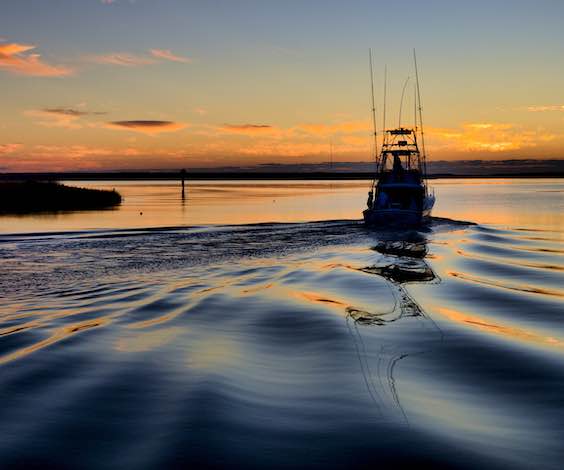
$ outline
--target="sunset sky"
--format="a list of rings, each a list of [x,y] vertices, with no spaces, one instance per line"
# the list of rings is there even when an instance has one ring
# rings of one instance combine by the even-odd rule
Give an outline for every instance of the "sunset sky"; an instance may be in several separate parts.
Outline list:
[[[409,125],[413,122],[413,85],[412,47],[417,49],[430,160],[534,158],[564,158],[564,4],[562,0],[389,1],[277,0],[1,0],[0,11],[0,171],[41,171],[180,168],[253,165],[263,163],[303,163],[327,161],[331,142],[335,161],[367,161],[371,159],[368,48],[373,48],[379,132],[381,123],[384,64],[388,70],[388,126],[397,125],[401,86],[410,75],[402,124]]]

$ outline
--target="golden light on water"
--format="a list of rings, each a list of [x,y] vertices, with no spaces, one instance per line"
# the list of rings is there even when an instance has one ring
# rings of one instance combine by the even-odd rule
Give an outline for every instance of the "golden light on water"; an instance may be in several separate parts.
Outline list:
[[[463,324],[477,330],[509,339],[519,340],[528,343],[560,348],[564,347],[564,339],[547,335],[513,326],[494,321],[485,317],[465,313],[451,308],[441,307],[437,306],[436,311],[450,320]]]

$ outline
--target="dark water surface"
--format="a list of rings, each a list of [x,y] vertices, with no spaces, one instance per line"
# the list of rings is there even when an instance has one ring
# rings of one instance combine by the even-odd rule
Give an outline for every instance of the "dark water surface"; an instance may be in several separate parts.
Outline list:
[[[115,223],[120,212],[62,215],[49,218],[7,218],[0,241],[0,466],[53,466],[73,468],[154,468],[166,466],[276,468],[392,467],[407,463],[449,468],[562,468],[564,453],[564,290],[563,181],[489,182],[437,182],[437,216],[429,226],[416,231],[368,231],[356,218],[364,202],[365,184],[341,182],[330,186],[233,187],[217,201],[217,183],[201,186],[183,206],[195,223],[180,224],[176,186],[146,188],[122,208],[123,224]],[[318,208],[326,220],[307,222]],[[150,218],[154,223],[141,224],[136,216]],[[225,223],[210,220],[220,213]]]

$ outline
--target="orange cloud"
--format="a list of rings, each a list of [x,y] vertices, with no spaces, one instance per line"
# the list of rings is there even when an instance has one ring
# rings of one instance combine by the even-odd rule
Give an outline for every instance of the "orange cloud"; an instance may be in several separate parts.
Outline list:
[[[61,77],[71,75],[74,71],[68,67],[50,65],[42,61],[40,54],[27,53],[37,47],[34,45],[29,45],[14,43],[7,43],[5,44],[0,44],[0,68],[14,74],[47,77]]]
[[[284,137],[287,138],[297,138],[307,136],[323,138],[338,134],[342,135],[362,133],[369,135],[370,129],[370,125],[368,121],[348,121],[344,122],[331,124],[318,124],[314,123],[298,124],[292,127],[286,128],[281,128],[266,124],[225,124],[218,129],[223,132],[246,135],[267,135],[278,138]]]
[[[155,120],[130,120],[128,121],[117,121],[106,123],[106,127],[110,129],[123,130],[143,133],[149,135],[154,135],[166,132],[174,132],[183,129],[189,125],[186,123],[167,121]]]
[[[340,138],[340,141],[352,146],[357,146],[360,148],[362,148],[369,150],[373,141],[369,137],[365,136],[355,135],[345,135]]]
[[[426,134],[429,138],[431,151],[473,152],[477,151],[489,153],[495,153],[520,150],[526,148],[535,148],[562,137],[539,128],[535,129],[527,129],[522,126],[506,123],[481,122],[463,124],[460,129],[428,128]]]
[[[53,145],[36,145],[32,154],[32,156],[46,158],[55,157],[78,158],[89,156],[98,156],[113,155],[116,151],[104,148],[95,148],[82,145],[61,146]]]
[[[0,152],[0,165],[1,171],[58,171],[81,170],[141,168],[155,168],[155,161],[158,167],[176,167],[186,164],[186,154],[181,150],[175,150],[154,148],[140,149],[131,147],[119,148],[90,146],[86,145],[36,145],[23,152],[17,152],[17,158],[1,158]]]
[[[147,57],[126,53],[111,53],[109,54],[93,56],[90,59],[94,62],[101,64],[118,65],[118,66],[131,67],[152,64],[156,62],[152,59]]]
[[[103,115],[107,113],[103,112],[96,112],[80,110],[69,108],[57,107],[59,108],[47,108],[39,110],[29,110],[24,112],[24,115],[37,120],[37,124],[46,127],[57,127],[69,129],[79,129],[85,126],[78,120],[84,116],[93,115]]]
[[[183,57],[173,54],[169,49],[150,49],[149,52],[150,56],[120,52],[116,52],[105,54],[92,56],[87,59],[98,64],[114,65],[126,67],[131,67],[154,64],[160,60],[164,60],[182,63],[191,63],[191,58]]]
[[[157,58],[171,61],[175,62],[186,63],[190,63],[191,59],[186,57],[182,57],[174,54],[170,50],[166,49],[150,49],[151,55]]]
[[[370,132],[371,128],[369,121],[363,121],[349,121],[333,124],[301,124],[296,127],[301,131],[310,134],[322,136],[327,136],[340,133],[353,133],[362,132],[366,133]]]
[[[41,126],[54,128],[54,127],[70,129],[78,129],[82,127],[78,120],[80,116],[76,115],[52,113],[45,110],[29,110],[24,112],[24,115],[37,120],[37,124],[41,125]]]
[[[3,155],[13,153],[20,149],[23,145],[19,143],[11,143],[7,144],[0,144],[0,155]]]
[[[285,142],[259,141],[239,149],[238,152],[242,155],[254,156],[287,157],[296,157],[313,156],[318,157],[323,156],[327,156],[329,151],[327,143],[305,142]],[[335,154],[339,153],[335,148],[334,150]]]

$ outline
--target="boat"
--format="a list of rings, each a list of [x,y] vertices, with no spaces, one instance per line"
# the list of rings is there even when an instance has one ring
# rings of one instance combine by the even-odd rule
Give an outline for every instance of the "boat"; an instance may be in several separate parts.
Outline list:
[[[375,158],[376,167],[375,172],[368,195],[367,208],[363,212],[364,220],[367,225],[374,226],[417,226],[427,221],[431,214],[435,201],[434,193],[427,184],[426,159],[416,55],[414,50],[414,59],[416,80],[415,109],[414,123],[413,127],[406,127],[401,125],[401,103],[398,127],[389,129],[385,128],[385,103],[384,107],[384,125],[382,141],[380,151]],[[372,90],[372,108],[374,128],[374,147],[377,148],[377,140],[372,71],[372,56],[370,51],[370,67]],[[402,93],[402,102],[407,82],[406,80]],[[421,141],[421,151],[418,145]]]

